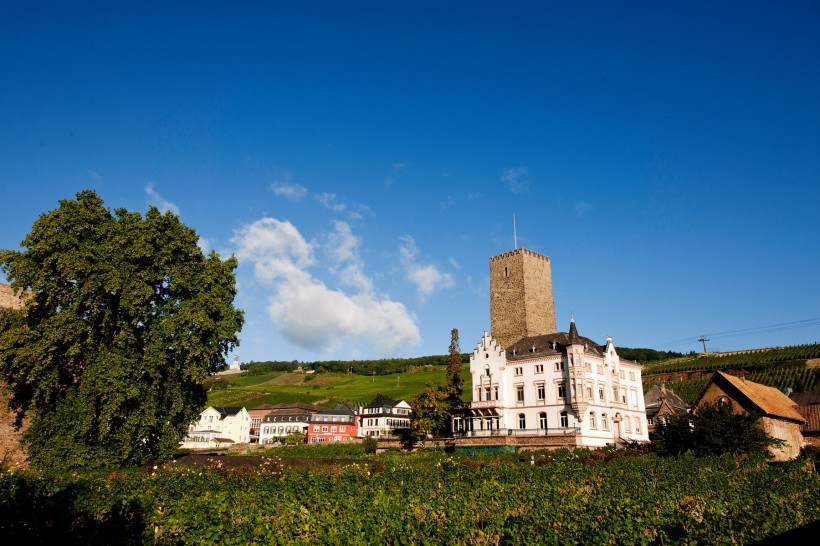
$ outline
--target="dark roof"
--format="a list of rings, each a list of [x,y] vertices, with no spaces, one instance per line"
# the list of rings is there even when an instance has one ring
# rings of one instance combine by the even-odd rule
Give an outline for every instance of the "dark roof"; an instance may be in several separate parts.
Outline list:
[[[254,410],[259,409],[264,409],[273,411],[282,410],[301,409],[310,412],[314,412],[321,411],[325,409],[315,405],[306,403],[278,403],[276,404],[263,404],[250,409]]]
[[[241,407],[229,407],[213,406],[216,411],[219,412],[222,417],[223,418],[230,415],[235,415],[245,408]]]
[[[820,432],[820,405],[816,404],[812,404],[808,405],[802,405],[797,407],[797,411],[801,414],[806,421],[805,425],[800,429],[804,432],[811,432],[815,433]]]
[[[794,392],[789,395],[789,398],[793,401],[799,406],[812,405],[816,404],[820,404],[820,391],[808,391],[804,392]]]
[[[690,405],[685,402],[670,389],[666,388],[664,384],[654,386],[644,395],[645,405],[647,409],[656,404],[659,408],[663,401],[665,401],[675,410],[686,410],[690,408]]]
[[[366,408],[387,407],[391,408],[397,405],[401,401],[389,399],[378,399],[365,406]]]
[[[598,356],[602,356],[605,348],[592,340],[578,334],[574,321],[571,321],[569,332],[560,332],[522,338],[506,348],[507,360],[517,360],[541,356],[551,356],[563,354],[569,345],[585,345],[586,352]]]

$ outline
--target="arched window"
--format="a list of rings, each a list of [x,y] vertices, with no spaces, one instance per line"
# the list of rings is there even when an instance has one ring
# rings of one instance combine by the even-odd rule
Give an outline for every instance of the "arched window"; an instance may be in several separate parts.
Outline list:
[[[590,422],[589,420],[591,429],[595,429],[597,428],[596,419],[596,413],[591,411],[589,416]]]
[[[560,419],[561,427],[565,427],[564,428],[568,427],[568,414],[566,411],[562,411],[561,413],[560,411]]]
[[[525,429],[526,427],[526,417],[524,413],[518,415],[518,419],[519,429]]]
[[[604,413],[603,413],[601,417],[602,429],[608,431],[609,429],[609,425],[608,414]]]
[[[539,417],[539,428],[543,430],[547,430],[547,414],[544,412],[538,413]]]

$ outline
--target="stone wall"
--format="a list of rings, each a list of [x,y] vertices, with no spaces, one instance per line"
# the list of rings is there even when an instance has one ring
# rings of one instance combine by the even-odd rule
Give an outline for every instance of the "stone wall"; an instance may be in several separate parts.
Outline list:
[[[22,309],[24,305],[25,294],[22,299],[10,286],[0,283],[0,308]]]
[[[579,439],[578,433],[572,433],[564,435],[543,435],[525,436],[507,435],[472,437],[464,437],[428,440],[423,447],[435,448],[474,447],[513,446],[522,451],[540,449],[546,449],[566,447],[575,447]],[[378,439],[378,449],[382,451],[388,449],[406,449],[406,445],[401,440],[393,439]],[[421,443],[416,443],[414,448],[422,447]]]
[[[548,334],[557,331],[556,325],[550,261],[548,257],[526,249],[520,248],[490,258],[490,293],[491,335],[503,347],[507,347],[524,337]]]
[[[13,468],[28,467],[27,454],[20,444],[20,440],[22,433],[28,425],[28,419],[24,420],[22,429],[17,430],[14,426],[15,417],[13,413],[8,410],[8,405],[9,395],[4,385],[0,383],[0,463],[8,468]]]
[[[769,451],[773,457],[772,461],[777,462],[782,462],[794,459],[800,455],[800,451],[804,440],[800,430],[800,424],[767,417],[760,418],[760,424],[764,431],[774,438],[782,440],[786,443],[781,448],[770,447]]]

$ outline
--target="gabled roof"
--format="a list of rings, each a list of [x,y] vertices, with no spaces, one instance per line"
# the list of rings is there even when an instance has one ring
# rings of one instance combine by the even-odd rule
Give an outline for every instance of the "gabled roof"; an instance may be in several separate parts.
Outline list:
[[[721,372],[717,370],[710,381],[726,390],[733,390],[759,409],[767,416],[785,419],[802,423],[806,420],[797,410],[796,404],[776,388],[770,387]],[[727,394],[735,394],[728,391]]]
[[[687,411],[691,406],[683,400],[670,389],[668,389],[662,384],[653,386],[644,396],[645,406],[648,409],[656,405],[659,407],[665,400],[672,409]]]

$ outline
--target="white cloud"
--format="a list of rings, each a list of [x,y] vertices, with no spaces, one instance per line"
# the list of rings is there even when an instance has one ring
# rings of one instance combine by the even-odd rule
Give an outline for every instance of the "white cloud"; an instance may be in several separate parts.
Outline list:
[[[165,199],[155,191],[153,183],[149,182],[145,187],[145,191],[149,198],[149,204],[157,207],[160,211],[164,213],[169,211],[178,216],[180,215],[180,210],[178,206],[172,202]]]
[[[97,172],[94,170],[89,169],[88,172],[89,176],[91,177],[93,181],[98,182],[102,181],[102,176]]]
[[[578,217],[584,217],[589,213],[594,210],[594,207],[590,204],[584,201],[581,201],[576,204],[574,208],[575,212]]]
[[[271,291],[267,309],[271,320],[285,338],[302,347],[314,351],[333,351],[345,345],[354,350],[356,344],[366,345],[367,349],[385,356],[394,354],[398,347],[419,343],[420,336],[416,320],[403,304],[374,293],[371,280],[363,273],[363,265],[358,254],[360,242],[345,222],[334,222],[334,231],[321,237],[324,242],[323,253],[329,261],[329,269],[337,274],[341,282],[358,290],[356,294],[348,294],[340,289],[330,287],[309,272],[308,268],[318,265],[313,252],[320,244],[307,242],[292,224],[272,218],[264,218],[237,231],[232,240],[237,247],[237,258],[254,263],[255,278]]]
[[[316,351],[330,351],[338,349],[346,341],[363,342],[376,349],[380,354],[389,355],[401,346],[418,343],[420,337],[414,316],[409,313],[403,304],[387,299],[379,299],[367,294],[349,296],[338,290],[333,290],[305,272],[286,278],[278,287],[277,292],[270,300],[269,313],[286,338],[305,348]]]
[[[519,167],[512,167],[503,170],[500,176],[500,180],[505,183],[512,193],[517,194],[529,192],[529,178],[528,167],[524,166]]]
[[[400,238],[402,243],[399,248],[400,259],[405,269],[406,277],[416,288],[420,301],[424,301],[436,291],[454,286],[454,280],[451,274],[440,271],[434,264],[420,264],[416,262],[419,251],[412,236],[406,235]]]
[[[266,283],[272,283],[279,279],[288,277],[314,264],[313,245],[307,242],[290,222],[269,218],[264,218],[241,229],[232,240],[237,246],[237,258],[251,261],[254,265],[256,279]]]
[[[198,242],[197,244],[204,255],[208,255],[211,249],[211,244],[209,240],[202,237],[199,237]]]
[[[334,231],[326,236],[325,251],[331,262],[331,270],[339,279],[345,285],[357,288],[364,293],[370,294],[374,291],[372,281],[364,274],[362,261],[359,256],[360,239],[354,235],[348,223],[337,220],[334,224]]]
[[[356,220],[362,219],[364,213],[371,211],[366,205],[358,204],[354,204],[352,208],[337,200],[337,195],[333,193],[324,193],[320,194],[315,194],[314,199],[327,209],[333,212],[346,215],[349,219]]]
[[[298,201],[304,198],[308,193],[308,189],[299,184],[293,183],[275,182],[271,184],[271,189],[275,195],[284,197],[293,201]]]

